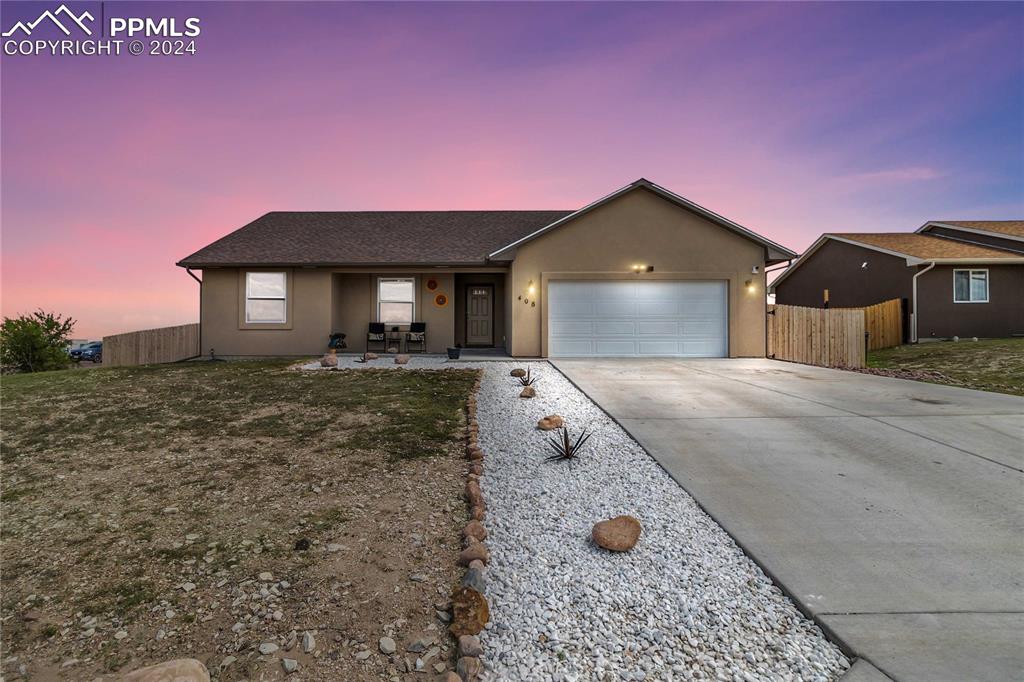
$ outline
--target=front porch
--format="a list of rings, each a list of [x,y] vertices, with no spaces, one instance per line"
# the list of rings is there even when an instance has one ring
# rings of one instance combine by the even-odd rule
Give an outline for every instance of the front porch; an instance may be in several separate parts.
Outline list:
[[[506,299],[506,272],[500,268],[472,271],[436,270],[338,271],[332,272],[331,293],[331,332],[346,334],[344,352],[360,354],[367,351],[384,352],[394,349],[404,353],[445,354],[448,347],[456,346],[464,349],[463,355],[506,356],[508,305]],[[423,323],[425,330],[425,343],[407,343],[411,323]],[[367,343],[371,322],[384,324],[384,338],[375,337]]]

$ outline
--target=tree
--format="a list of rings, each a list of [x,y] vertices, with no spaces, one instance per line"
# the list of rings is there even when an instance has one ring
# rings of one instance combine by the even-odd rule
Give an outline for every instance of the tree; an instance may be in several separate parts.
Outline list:
[[[14,366],[23,371],[33,372],[65,368],[71,363],[68,351],[71,333],[76,321],[70,318],[64,319],[59,315],[38,310],[30,315],[21,315],[15,318],[5,318],[0,326],[0,361],[5,366]]]

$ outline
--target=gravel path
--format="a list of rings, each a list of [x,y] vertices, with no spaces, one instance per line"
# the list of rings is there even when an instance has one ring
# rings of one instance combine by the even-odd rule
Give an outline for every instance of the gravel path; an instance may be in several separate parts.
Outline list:
[[[486,454],[482,485],[488,508],[486,524],[492,560],[486,575],[492,621],[481,635],[488,678],[495,680],[835,680],[851,665],[824,636],[640,446],[552,366],[543,362],[448,362],[442,357],[413,357],[408,365],[398,366],[388,356],[363,364],[342,360],[338,366],[407,368],[482,367],[485,371],[477,408],[480,444]],[[547,434],[536,430],[536,420],[549,414],[562,414],[574,437],[582,427],[594,431],[577,463],[545,462]],[[634,550],[620,555],[600,550],[589,541],[593,523],[622,514],[634,515],[643,523],[643,535]],[[520,384],[508,374],[515,367],[529,368],[539,379],[536,399],[519,399]],[[317,362],[303,368],[320,369]]]
[[[638,444],[548,363],[487,363],[478,403],[481,448],[486,452],[483,492],[489,508],[486,523],[493,564],[488,569],[487,595],[491,605],[491,622],[482,634],[488,671],[497,679],[562,680],[714,679],[719,680],[832,680],[849,668],[849,662],[732,541]],[[594,431],[578,463],[544,462],[546,433],[535,430],[536,420],[548,414],[562,414],[574,436],[583,426]],[[627,554],[613,554],[597,548],[588,540],[593,522],[626,513],[640,518],[645,531],[636,547]],[[530,368],[540,378],[535,399],[519,399],[519,385],[508,373],[514,367]]]

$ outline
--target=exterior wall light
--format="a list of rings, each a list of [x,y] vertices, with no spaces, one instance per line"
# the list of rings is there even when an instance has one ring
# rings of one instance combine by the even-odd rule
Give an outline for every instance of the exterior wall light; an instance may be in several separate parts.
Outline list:
[[[532,279],[531,279],[528,284],[528,288],[527,290],[529,295],[533,296],[536,292],[536,287]]]
[[[632,271],[638,274],[644,272],[654,272],[654,266],[652,266],[641,264],[637,264],[632,266]]]
[[[746,291],[753,293],[755,289],[754,283],[753,285],[753,280],[749,279],[745,282]]]

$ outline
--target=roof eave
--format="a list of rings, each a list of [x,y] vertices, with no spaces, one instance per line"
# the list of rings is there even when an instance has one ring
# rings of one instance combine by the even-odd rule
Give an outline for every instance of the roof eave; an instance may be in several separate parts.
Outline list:
[[[487,260],[464,262],[384,262],[380,261],[368,262],[191,262],[182,260],[176,263],[178,267],[194,269],[235,268],[335,268],[367,267],[393,268],[397,267],[408,268],[452,268],[475,267],[507,267],[507,262],[492,262]]]
[[[972,227],[967,227],[939,221],[928,221],[914,232],[919,235],[930,227],[940,227],[965,232],[984,235],[992,237],[1024,242],[1024,237]]]

